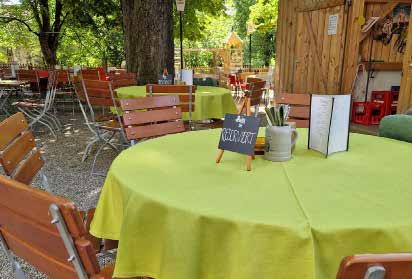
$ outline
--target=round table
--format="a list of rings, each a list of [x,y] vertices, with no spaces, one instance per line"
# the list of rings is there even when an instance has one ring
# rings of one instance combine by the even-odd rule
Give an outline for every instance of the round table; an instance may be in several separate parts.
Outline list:
[[[225,279],[267,278],[326,279],[335,278],[341,259],[346,256],[361,253],[412,252],[412,193],[411,174],[412,144],[388,139],[356,134],[351,135],[349,152],[335,154],[326,159],[323,154],[307,149],[307,130],[299,130],[300,136],[292,161],[282,163],[275,163],[264,160],[262,156],[257,156],[253,163],[251,172],[245,171],[245,156],[226,151],[221,164],[215,165],[220,129],[179,134],[155,139],[136,145],[121,153],[112,164],[103,188],[91,229],[91,233],[98,237],[120,240],[115,271],[115,277],[147,276],[162,279],[187,279],[202,278]]]
[[[192,120],[196,121],[216,118],[217,119],[224,118],[226,113],[238,113],[230,90],[223,88],[218,87],[202,86],[197,86],[195,102],[195,109],[192,116]],[[132,86],[130,87],[125,87],[117,89],[117,94],[120,99],[142,97],[146,96],[146,86]],[[183,113],[183,119],[188,120],[189,118],[188,113]]]

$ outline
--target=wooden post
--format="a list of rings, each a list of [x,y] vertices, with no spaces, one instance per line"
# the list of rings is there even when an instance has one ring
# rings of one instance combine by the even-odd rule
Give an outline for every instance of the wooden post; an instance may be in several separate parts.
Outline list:
[[[397,110],[398,114],[402,114],[406,112],[410,108],[412,108],[412,26],[410,25],[409,27],[407,41],[407,46],[404,57],[403,66],[403,73],[399,98]]]
[[[348,27],[346,35],[347,37],[345,48],[346,48],[344,60],[343,76],[342,77],[343,80],[341,88],[340,93],[353,93],[353,87],[354,81],[356,77],[356,72],[358,68],[358,64],[360,45],[360,38],[359,34],[361,33],[361,25],[359,24],[359,20],[364,14],[365,0],[356,0],[352,1],[352,5],[349,12],[348,19]]]

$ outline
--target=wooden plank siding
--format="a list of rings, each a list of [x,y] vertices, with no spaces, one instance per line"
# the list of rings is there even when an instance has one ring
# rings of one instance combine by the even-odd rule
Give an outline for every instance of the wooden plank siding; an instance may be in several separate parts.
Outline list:
[[[404,71],[409,69],[409,60],[395,49],[395,43],[399,36],[395,34],[389,45],[385,45],[380,41],[372,41],[371,36],[366,36],[361,33],[360,21],[363,16],[367,19],[372,16],[379,16],[383,14],[387,14],[391,7],[399,3],[411,3],[410,0],[352,0],[349,7],[345,6],[348,1],[342,0],[279,0],[278,30],[277,39],[277,61],[275,73],[275,91],[282,93],[297,93],[344,94],[353,93],[353,87],[359,63],[367,64],[370,59],[370,52],[372,60],[384,61],[384,63],[372,65],[373,69],[394,71],[399,70],[403,67]],[[328,35],[328,25],[329,15],[338,14],[338,34],[332,36]],[[412,81],[404,80],[403,85],[408,86]],[[406,107],[410,103],[408,95],[405,99]]]
[[[374,40],[372,45],[372,37],[370,34],[361,44],[361,60],[365,62],[369,61],[370,56],[370,52],[371,44],[373,48],[372,55],[372,60],[376,60],[381,61],[382,59],[384,63],[402,63],[403,61],[404,55],[398,52],[395,47],[395,43],[399,37],[399,34],[395,34],[392,39],[390,44],[386,45],[381,41]],[[371,3],[366,3],[365,9],[366,19],[373,16],[379,16],[383,12],[384,8],[387,3],[385,2],[377,3],[373,2]]]

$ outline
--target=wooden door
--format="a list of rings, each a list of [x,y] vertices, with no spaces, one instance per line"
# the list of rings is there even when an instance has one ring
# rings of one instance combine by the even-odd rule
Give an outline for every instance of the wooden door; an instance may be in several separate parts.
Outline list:
[[[410,25],[409,28],[407,42],[407,46],[403,62],[403,69],[401,87],[398,105],[398,113],[401,114],[405,113],[409,108],[412,108],[412,28]]]
[[[342,84],[343,64],[345,53],[345,42],[347,26],[347,10],[343,1],[335,1],[335,3],[342,3],[339,5],[316,10],[302,11],[298,13],[297,24],[297,36],[295,50],[293,93],[309,93],[336,94],[340,93]]]

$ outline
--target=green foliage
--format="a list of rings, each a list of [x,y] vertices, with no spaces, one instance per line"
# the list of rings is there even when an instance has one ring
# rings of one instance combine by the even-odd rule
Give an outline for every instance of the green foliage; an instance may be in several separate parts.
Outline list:
[[[184,38],[193,41],[195,41],[207,38],[205,35],[205,31],[210,21],[210,17],[218,18],[219,16],[223,15],[226,9],[225,4],[225,0],[186,0],[185,10],[183,14],[183,20]],[[180,30],[179,18],[179,14],[175,11],[175,21],[174,32],[175,38],[179,38]]]
[[[269,33],[277,29],[278,9],[278,0],[258,0],[254,5],[250,7],[250,12],[249,16],[248,23],[253,23],[257,31],[264,34]]]

